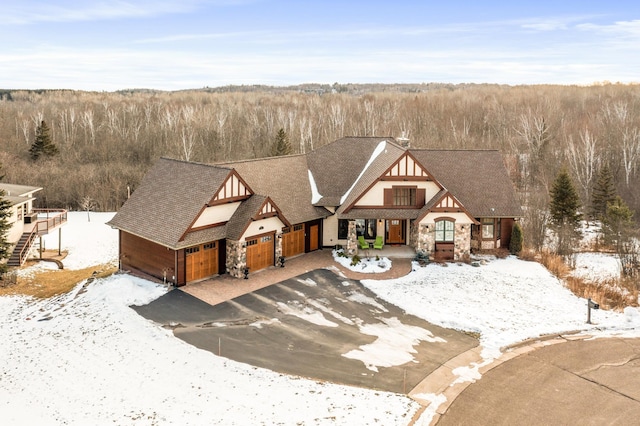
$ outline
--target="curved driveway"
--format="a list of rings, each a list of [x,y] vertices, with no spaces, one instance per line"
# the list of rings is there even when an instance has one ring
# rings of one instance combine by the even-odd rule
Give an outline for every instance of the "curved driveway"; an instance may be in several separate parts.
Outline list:
[[[482,379],[468,386],[451,404],[446,412],[433,422],[439,426],[457,425],[637,425],[640,421],[640,339],[603,338],[592,340],[576,340],[542,347],[503,363],[483,374]]]

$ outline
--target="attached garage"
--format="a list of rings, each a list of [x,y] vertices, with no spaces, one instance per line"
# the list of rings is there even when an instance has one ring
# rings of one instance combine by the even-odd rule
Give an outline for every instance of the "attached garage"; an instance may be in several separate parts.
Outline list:
[[[202,244],[184,249],[185,257],[186,281],[189,282],[205,278],[218,274],[219,254],[218,242],[209,242],[211,243]]]
[[[275,251],[275,233],[271,233],[250,237],[246,239],[246,252],[247,266],[250,271],[257,271],[274,265]]]
[[[283,240],[282,239],[283,249],[282,247],[283,256],[287,257],[291,257],[305,252],[305,237],[304,224],[300,224],[292,227],[284,228],[282,236]]]

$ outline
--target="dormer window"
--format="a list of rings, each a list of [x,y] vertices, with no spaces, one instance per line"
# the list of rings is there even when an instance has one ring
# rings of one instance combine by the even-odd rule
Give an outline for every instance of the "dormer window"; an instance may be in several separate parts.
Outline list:
[[[393,206],[416,206],[416,187],[393,187]]]
[[[425,189],[414,186],[394,186],[391,188],[386,188],[384,191],[384,206],[390,208],[414,208],[423,206],[425,201]]]

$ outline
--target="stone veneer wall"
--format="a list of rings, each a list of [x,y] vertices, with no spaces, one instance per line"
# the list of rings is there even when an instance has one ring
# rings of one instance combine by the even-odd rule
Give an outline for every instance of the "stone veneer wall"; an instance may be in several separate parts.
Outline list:
[[[454,260],[461,260],[470,254],[471,244],[471,240],[470,225],[466,224],[455,224],[454,247]],[[420,224],[415,246],[416,252],[422,252],[432,256],[435,249],[435,224]]]
[[[227,240],[226,245],[226,264],[227,272],[232,276],[238,278],[244,278],[244,270],[246,267],[246,249],[241,242],[237,241]]]
[[[357,238],[357,234],[356,223],[353,219],[349,221],[348,230],[347,243],[346,250],[346,254],[350,256],[357,254],[358,245]]]
[[[460,225],[456,224],[455,226],[454,247],[454,260],[461,260],[465,257],[469,256],[471,247],[471,239],[470,224],[464,224]]]
[[[432,257],[435,247],[435,235],[434,230],[435,224],[419,224],[418,234],[415,246],[416,252],[421,252],[427,254]]]

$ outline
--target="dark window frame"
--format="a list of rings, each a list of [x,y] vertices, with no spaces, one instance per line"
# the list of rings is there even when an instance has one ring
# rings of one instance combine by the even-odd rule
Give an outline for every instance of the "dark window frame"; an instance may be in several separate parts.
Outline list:
[[[362,236],[366,239],[375,239],[377,236],[377,219],[355,219],[356,225],[356,232],[357,236]],[[348,227],[349,219],[338,219],[338,239],[343,240],[348,239]]]
[[[455,221],[451,219],[447,218],[444,218],[436,220],[434,230],[436,243],[451,243],[455,242]]]

